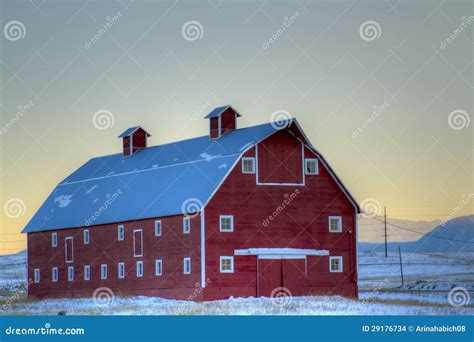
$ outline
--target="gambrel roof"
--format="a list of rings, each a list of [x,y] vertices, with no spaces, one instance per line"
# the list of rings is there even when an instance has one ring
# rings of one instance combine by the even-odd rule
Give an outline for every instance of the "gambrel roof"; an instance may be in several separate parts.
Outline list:
[[[187,206],[195,208],[196,203],[204,205],[208,202],[235,164],[246,151],[278,130],[290,127],[294,134],[318,154],[332,175],[333,172],[318,152],[312,147],[295,119],[283,127],[270,123],[234,130],[218,139],[210,139],[208,135],[181,141],[146,148],[130,157],[125,157],[120,153],[91,159],[57,185],[54,190],[23,230],[23,233],[81,227],[182,214],[187,211]],[[353,198],[334,174],[335,179],[354,205],[361,211]]]

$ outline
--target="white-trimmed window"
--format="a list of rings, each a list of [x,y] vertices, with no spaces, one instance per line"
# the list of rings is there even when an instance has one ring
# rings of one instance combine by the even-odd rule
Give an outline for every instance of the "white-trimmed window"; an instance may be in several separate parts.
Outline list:
[[[74,261],[73,248],[73,237],[66,237],[65,240],[65,259],[66,263],[71,263]]]
[[[343,260],[342,256],[332,256],[334,257],[329,257],[329,266],[330,272],[339,272],[339,273],[343,271]]]
[[[57,247],[57,233],[55,232],[53,233],[51,233],[51,246],[53,247]]]
[[[123,241],[124,239],[124,225],[118,225],[118,229],[117,233],[118,235],[118,239],[119,241]]]
[[[342,217],[340,216],[329,216],[328,221],[328,226],[329,232],[342,232]]]
[[[163,273],[163,266],[162,261],[163,260],[159,259],[155,261],[155,275],[157,276],[161,276]]]
[[[138,277],[142,277],[143,275],[143,261],[137,261],[136,266],[136,276]]]
[[[101,267],[101,279],[103,280],[107,279],[107,264],[102,264]]]
[[[123,278],[125,277],[125,266],[124,262],[119,262],[118,265],[118,278],[122,279]]]
[[[39,283],[40,281],[40,270],[41,269],[38,268],[34,269],[34,281],[35,283]]]
[[[234,219],[233,215],[220,215],[219,218],[219,228],[220,232],[233,232],[234,230]]]
[[[156,220],[155,223],[155,236],[162,236],[162,221],[160,220]]]
[[[89,244],[90,239],[89,230],[90,229],[84,229],[83,234],[83,243],[85,244]]]
[[[73,266],[69,266],[67,270],[68,276],[68,281],[73,281],[74,279],[74,268]]]
[[[220,272],[223,273],[233,273],[234,271],[234,258],[231,256],[221,256],[220,259]]]
[[[183,263],[183,274],[191,274],[191,258],[184,258]]]
[[[185,234],[189,234],[190,232],[190,217],[184,217],[183,220],[183,233]]]
[[[251,157],[246,157],[242,158],[242,173],[247,174],[254,174],[255,172],[255,158]]]
[[[316,175],[320,172],[319,171],[318,159],[312,158],[306,158],[305,161],[305,174],[310,175]]]
[[[90,279],[90,267],[89,265],[85,265],[84,267],[83,276],[85,281],[91,280]]]
[[[58,269],[57,267],[53,267],[52,270],[52,282],[57,282],[58,280]]]

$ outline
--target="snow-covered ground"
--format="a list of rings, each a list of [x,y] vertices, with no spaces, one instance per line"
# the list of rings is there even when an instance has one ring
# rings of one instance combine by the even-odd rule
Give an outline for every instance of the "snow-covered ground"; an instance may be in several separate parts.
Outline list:
[[[407,253],[403,255],[403,266],[405,285],[401,287],[398,255],[390,255],[387,259],[383,254],[365,253],[359,255],[360,301],[335,296],[301,297],[285,298],[278,300],[271,298],[233,298],[227,300],[199,303],[144,297],[111,297],[102,302],[95,302],[92,298],[74,299],[52,299],[36,301],[28,299],[21,290],[15,292],[21,284],[26,282],[26,254],[22,252],[14,255],[0,257],[0,304],[3,308],[0,314],[34,315],[47,314],[58,314],[61,310],[70,315],[232,315],[410,315],[474,315],[474,253],[435,253],[427,254]],[[470,293],[471,299],[470,303],[462,307],[452,307],[447,300],[448,291],[455,287],[463,287]]]

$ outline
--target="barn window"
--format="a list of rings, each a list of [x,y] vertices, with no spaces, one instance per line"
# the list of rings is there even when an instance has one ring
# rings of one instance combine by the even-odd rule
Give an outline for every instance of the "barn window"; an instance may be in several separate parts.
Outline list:
[[[220,272],[223,273],[233,273],[234,271],[234,260],[232,256],[221,256],[220,259]]]
[[[134,257],[139,257],[143,256],[143,234],[141,229],[138,229],[133,231],[134,254]]]
[[[89,265],[85,265],[84,267],[84,271],[83,273],[85,282],[86,281],[90,280],[90,267]]]
[[[316,175],[319,173],[318,160],[316,159],[309,158],[305,159],[305,173],[309,175]]]
[[[186,234],[190,233],[190,217],[184,217],[183,220],[183,233]]]
[[[83,243],[85,244],[89,244],[89,229],[85,229],[83,232]]]
[[[163,272],[162,262],[161,258],[160,260],[156,260],[155,263],[155,275],[157,276],[161,276]]]
[[[107,264],[102,264],[101,267],[101,279],[103,280],[107,279]]]
[[[136,276],[138,277],[142,277],[143,275],[143,261],[137,261],[136,266]]]
[[[74,259],[73,256],[73,237],[66,237],[65,240],[65,259],[66,263],[72,263]]]
[[[183,267],[183,273],[186,274],[191,274],[191,258],[184,258]]]
[[[161,236],[162,234],[162,224],[161,220],[156,220],[155,223],[155,236]]]
[[[38,268],[34,269],[34,281],[35,283],[39,283],[40,281],[40,270],[41,269]]]
[[[253,174],[255,173],[255,158],[251,158],[245,157],[247,158],[242,158],[242,173]]]
[[[120,241],[124,240],[124,225],[118,225],[118,240]]]
[[[74,268],[73,266],[69,266],[68,269],[68,281],[73,281],[74,279]]]
[[[329,228],[329,232],[342,232],[342,217],[340,216],[329,216],[328,222]]]
[[[220,215],[220,217],[219,222],[220,220],[219,230],[222,232],[233,232],[234,230],[234,223],[233,216],[231,215]]]
[[[333,256],[335,257],[330,257],[329,260],[330,266],[329,264],[330,270],[330,272],[342,272],[343,270],[343,260],[342,256]]]
[[[52,247],[57,247],[57,233],[55,232],[51,234],[51,243]]]
[[[118,262],[118,278],[122,279],[123,278],[125,277],[125,266],[124,262],[120,262],[119,264]]]
[[[57,282],[58,280],[58,269],[57,267],[53,267],[52,270],[52,282]]]

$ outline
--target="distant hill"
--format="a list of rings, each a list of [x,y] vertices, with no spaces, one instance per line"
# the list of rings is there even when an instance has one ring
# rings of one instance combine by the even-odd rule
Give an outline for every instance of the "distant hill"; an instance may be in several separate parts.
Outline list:
[[[412,233],[397,228],[390,225],[391,224],[417,231],[424,234],[429,232],[442,223],[440,220],[424,221],[416,221],[400,219],[388,218],[387,233],[392,241],[406,242],[411,241],[415,241],[420,238],[420,234]],[[384,241],[384,229],[383,216],[376,216],[373,218],[367,218],[361,215],[359,218],[359,230],[358,235],[359,241],[374,243]]]
[[[430,232],[427,233],[416,241],[408,242],[388,242],[388,250],[393,252],[398,251],[398,245],[404,252],[445,252],[468,251],[474,251],[474,215],[470,215],[449,220],[445,225],[439,225]],[[373,251],[380,252],[384,251],[384,243],[375,243],[359,242],[358,247],[360,252],[369,251]],[[470,241],[470,243],[462,242],[463,241]],[[413,230],[420,231],[414,227]],[[401,225],[399,226],[406,227]]]

